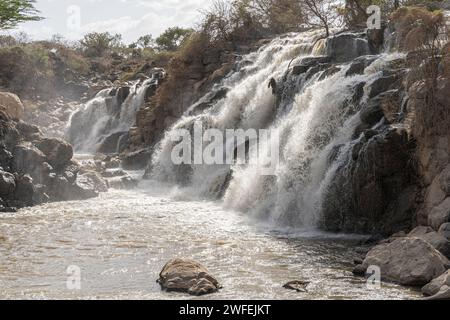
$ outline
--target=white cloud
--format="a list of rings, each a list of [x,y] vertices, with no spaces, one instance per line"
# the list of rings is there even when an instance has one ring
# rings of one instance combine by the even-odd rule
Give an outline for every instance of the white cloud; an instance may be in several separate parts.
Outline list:
[[[68,30],[67,25],[68,14],[66,9],[75,3],[70,0],[37,0],[37,7],[46,19],[39,22],[30,22],[20,26],[20,30],[28,33],[37,39],[47,39],[56,33],[61,34],[72,40],[81,38],[83,34],[94,31],[104,32],[121,33],[125,42],[132,42],[140,36],[146,34],[158,35],[171,26],[193,27],[198,22],[200,15],[200,10],[205,8],[210,4],[211,0],[95,0],[78,0],[75,6],[79,6],[81,14],[81,24],[78,30]]]

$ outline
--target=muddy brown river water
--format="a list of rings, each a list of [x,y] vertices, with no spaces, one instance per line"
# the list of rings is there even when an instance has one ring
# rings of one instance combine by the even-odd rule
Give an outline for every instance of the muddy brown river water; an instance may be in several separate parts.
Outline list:
[[[207,266],[223,285],[223,290],[216,294],[204,297],[208,299],[413,299],[421,296],[416,291],[396,285],[384,284],[379,288],[368,288],[363,280],[352,276],[352,261],[354,257],[355,238],[309,232],[272,230],[247,218],[244,214],[223,210],[219,203],[198,201],[189,201],[172,197],[168,190],[152,191],[148,187],[131,191],[114,190],[88,201],[56,203],[21,210],[16,214],[0,214],[0,299],[198,299],[181,294],[162,292],[156,282],[160,270],[167,261],[175,257],[187,257],[198,261]],[[281,288],[287,281],[305,279],[311,282],[308,293],[298,293]],[[74,289],[67,285],[69,275],[66,270],[72,265],[80,269],[81,289]]]

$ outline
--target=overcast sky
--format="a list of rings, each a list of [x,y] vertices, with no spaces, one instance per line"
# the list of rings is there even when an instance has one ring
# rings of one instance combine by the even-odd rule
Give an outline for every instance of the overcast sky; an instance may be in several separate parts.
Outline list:
[[[38,22],[30,22],[20,25],[19,29],[28,33],[36,40],[47,39],[56,34],[60,34],[71,40],[75,40],[81,38],[83,34],[94,31],[102,32],[107,31],[114,33],[121,33],[125,42],[130,43],[142,35],[149,34],[156,36],[170,26],[193,27],[198,20],[200,15],[199,10],[208,6],[212,0],[37,0],[36,6],[40,11],[45,20]]]

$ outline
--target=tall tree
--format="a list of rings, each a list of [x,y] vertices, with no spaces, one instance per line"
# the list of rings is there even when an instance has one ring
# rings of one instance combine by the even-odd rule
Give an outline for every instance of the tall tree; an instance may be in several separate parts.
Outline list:
[[[39,12],[35,7],[35,0],[0,0],[0,29],[10,29],[16,27],[19,23],[29,21],[37,21],[42,19],[42,17],[38,16]]]

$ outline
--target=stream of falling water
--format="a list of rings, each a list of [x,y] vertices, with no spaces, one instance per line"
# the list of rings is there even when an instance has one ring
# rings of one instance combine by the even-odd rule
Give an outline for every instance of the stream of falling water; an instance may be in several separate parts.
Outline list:
[[[204,264],[223,283],[223,288],[219,293],[203,297],[205,299],[411,299],[421,296],[417,292],[395,285],[384,284],[378,289],[368,289],[364,281],[351,275],[356,238],[307,233],[296,230],[279,232],[249,220],[248,216],[223,209],[219,203],[192,201],[177,199],[169,189],[165,189],[158,185],[157,193],[153,187],[147,186],[131,191],[121,191],[115,190],[102,194],[99,199],[77,202],[55,203],[21,210],[16,214],[0,214],[0,299],[191,299],[188,295],[162,292],[155,281],[164,264],[171,258],[180,257],[192,258]],[[67,268],[73,265],[81,268],[81,290],[68,290],[66,284],[68,277]],[[308,293],[298,293],[281,288],[285,282],[307,278],[311,283]]]

